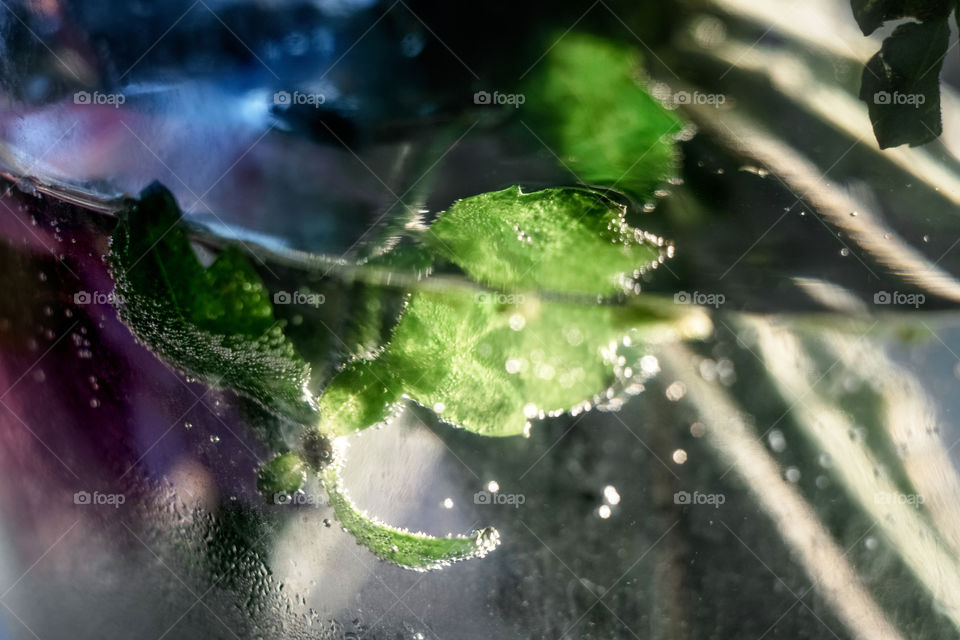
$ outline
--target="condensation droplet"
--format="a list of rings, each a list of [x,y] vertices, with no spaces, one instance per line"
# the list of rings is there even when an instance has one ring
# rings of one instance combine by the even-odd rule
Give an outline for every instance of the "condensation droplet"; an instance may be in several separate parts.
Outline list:
[[[673,402],[676,402],[683,398],[686,393],[686,387],[681,381],[675,381],[668,386],[665,393],[667,399]]]
[[[658,373],[660,370],[659,361],[654,355],[645,355],[640,360],[640,369],[644,374],[651,375]]]
[[[768,435],[768,442],[771,448],[776,452],[783,452],[786,448],[786,440],[782,432],[778,429],[772,429]]]
[[[608,504],[613,505],[617,505],[621,502],[621,497],[615,487],[611,485],[607,485],[603,490],[604,499]]]

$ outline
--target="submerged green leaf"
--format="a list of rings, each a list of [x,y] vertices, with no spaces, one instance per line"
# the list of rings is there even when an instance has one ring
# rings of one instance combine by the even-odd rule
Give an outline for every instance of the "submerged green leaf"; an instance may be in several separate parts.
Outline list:
[[[279,415],[305,425],[316,423],[316,411],[306,387],[311,371],[284,334],[282,324],[275,319],[269,296],[260,278],[240,251],[232,248],[223,251],[207,269],[201,265],[180,222],[181,214],[172,194],[156,182],[143,191],[138,202],[122,214],[111,240],[110,264],[115,280],[121,318],[136,336],[166,361],[211,385],[231,388],[248,396]]]
[[[472,278],[489,286],[506,289],[534,289],[588,295],[609,295],[623,290],[635,274],[646,270],[665,257],[664,243],[661,239],[630,227],[625,221],[623,208],[602,195],[588,190],[571,188],[546,189],[525,194],[516,186],[459,200],[431,226],[425,239],[435,252],[460,266]]]
[[[544,138],[579,179],[588,184],[622,189],[642,201],[651,201],[657,187],[674,174],[677,159],[673,137],[683,128],[680,120],[660,105],[638,81],[643,71],[639,53],[633,48],[585,34],[569,33],[562,35],[545,57],[542,68],[524,89],[527,100],[525,110],[533,115],[533,130]]]
[[[258,474],[257,485],[260,492],[266,497],[270,498],[279,493],[292,494],[301,489],[306,479],[306,466],[299,455],[291,452],[277,456],[263,465]]]
[[[439,538],[420,533],[413,533],[395,528],[382,523],[358,510],[343,491],[336,468],[332,467],[321,474],[337,518],[341,523],[357,540],[380,558],[394,562],[406,568],[422,571],[444,567],[453,562],[484,556],[499,545],[499,535],[495,528],[489,527],[470,536],[452,536]]]
[[[404,397],[432,409],[445,421],[488,437],[523,434],[531,419],[596,402],[615,380],[614,363],[624,336],[630,335],[633,344],[700,335],[709,329],[709,320],[695,308],[685,307],[681,311],[669,301],[651,298],[641,306],[630,307],[577,305],[515,294],[422,291],[414,294],[387,347],[375,359],[353,361],[331,381],[321,398],[321,432],[342,435],[386,421]]]
[[[907,144],[914,146],[926,143],[938,137],[942,131],[940,104],[940,73],[949,42],[949,28],[946,18],[923,23],[911,23],[900,25],[883,43],[881,50],[867,63],[862,76],[860,99],[867,103],[870,117],[880,148],[886,148]]]

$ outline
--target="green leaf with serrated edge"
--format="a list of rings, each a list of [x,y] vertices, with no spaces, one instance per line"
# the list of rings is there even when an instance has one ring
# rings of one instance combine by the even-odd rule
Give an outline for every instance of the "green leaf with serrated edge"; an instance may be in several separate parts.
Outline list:
[[[882,149],[907,144],[914,146],[926,143],[938,137],[942,131],[940,104],[940,72],[949,42],[949,27],[946,19],[924,23],[910,23],[901,25],[883,43],[881,50],[867,64],[862,75],[860,98],[866,103],[877,140]]]
[[[374,359],[353,361],[332,379],[321,398],[321,432],[339,436],[387,421],[405,397],[433,410],[444,420],[484,436],[507,436],[523,434],[531,418],[559,413],[595,400],[614,382],[614,361],[625,336],[630,336],[634,347],[665,340],[702,335],[709,330],[709,322],[698,308],[677,306],[667,300],[648,296],[631,306],[590,306],[543,300],[532,296],[455,291],[435,292],[422,291],[414,293],[386,349]]]
[[[638,81],[642,76],[641,56],[635,48],[585,34],[567,33],[560,36],[522,89],[526,98],[521,115],[522,120],[558,154],[564,165],[586,184],[620,189],[645,202],[651,201],[658,186],[674,175],[677,159],[674,137],[682,128],[682,122],[653,98]]]
[[[239,250],[232,248],[223,251],[207,269],[200,264],[180,223],[181,213],[171,193],[156,182],[143,191],[138,202],[119,215],[119,223],[111,239],[110,265],[116,284],[120,316],[137,338],[168,362],[210,385],[230,388],[248,396],[275,413],[300,424],[311,425],[317,422],[316,409],[306,388],[311,370],[283,333],[283,326],[275,320],[272,306],[262,281]]]
[[[905,18],[915,18],[920,21],[938,20],[947,16],[955,4],[955,0],[851,0],[854,17],[865,35],[869,35],[887,21]]]
[[[600,193],[580,188],[556,188],[524,193],[516,186],[459,200],[432,225],[424,238],[436,253],[457,264],[473,279],[489,286],[508,290],[532,289],[593,296],[614,294],[632,286],[633,276],[651,267],[666,254],[662,239],[633,228],[626,223],[624,209]]]
[[[321,476],[329,494],[337,519],[357,540],[380,558],[391,561],[405,568],[421,571],[441,568],[454,562],[484,556],[499,545],[499,535],[495,528],[489,527],[470,536],[433,537],[426,534],[407,532],[379,522],[363,513],[351,502],[342,489],[336,467],[329,467]]]

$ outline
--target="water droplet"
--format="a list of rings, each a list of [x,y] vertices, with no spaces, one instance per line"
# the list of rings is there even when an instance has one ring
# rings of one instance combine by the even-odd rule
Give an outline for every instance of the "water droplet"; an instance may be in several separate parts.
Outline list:
[[[188,430],[192,429],[193,428],[193,424],[190,422],[185,422],[184,424],[184,428]]]
[[[612,508],[608,505],[601,505],[598,509],[598,516],[602,519],[606,519],[610,518],[612,514]]]
[[[606,502],[611,505],[617,505],[621,502],[621,497],[615,487],[611,485],[607,485],[603,490],[603,495]]]
[[[681,381],[675,381],[668,386],[665,393],[667,399],[673,402],[676,402],[683,398],[686,393],[686,387]]]
[[[687,460],[687,452],[683,449],[678,449],[673,452],[672,456],[672,460],[677,464],[683,465]]]
[[[850,252],[848,248],[847,247],[843,247],[840,251],[840,255],[844,257],[845,257],[849,256]]]
[[[788,467],[785,472],[785,477],[789,482],[794,483],[798,482],[801,478],[801,473],[799,469],[795,467]]]
[[[499,491],[500,487],[497,481],[493,480],[487,483],[487,490],[491,493],[495,493]]]
[[[220,442],[220,437],[216,435],[210,435],[209,440],[211,443],[215,444]]]
[[[879,544],[878,540],[873,536],[869,536],[864,540],[864,544],[867,549],[872,551],[878,548]]]
[[[658,359],[652,355],[645,355],[640,360],[640,369],[644,374],[651,375],[658,373],[660,370]]]
[[[779,429],[772,429],[768,435],[768,442],[771,448],[776,452],[781,452],[785,450],[787,445],[784,435]]]
[[[704,424],[699,422],[694,422],[690,427],[690,432],[693,437],[699,438],[704,436],[706,432],[706,428]]]
[[[717,363],[711,359],[706,358],[701,361],[698,368],[701,376],[706,382],[713,382],[717,377]]]
[[[449,497],[444,499],[443,503],[442,503],[444,508],[448,509],[452,509],[454,506],[454,501],[450,498]]]

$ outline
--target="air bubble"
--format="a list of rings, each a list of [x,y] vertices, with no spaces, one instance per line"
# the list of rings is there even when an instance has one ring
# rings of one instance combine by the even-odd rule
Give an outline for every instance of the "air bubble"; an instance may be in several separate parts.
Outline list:
[[[681,381],[675,381],[668,386],[665,393],[667,399],[673,402],[677,402],[685,396],[686,392],[686,387]]]
[[[615,487],[611,485],[607,485],[603,490],[604,499],[608,504],[613,505],[617,505],[621,502],[621,497]]]
[[[772,429],[768,435],[768,443],[772,450],[779,453],[785,451],[787,444],[783,432],[778,429]]]

